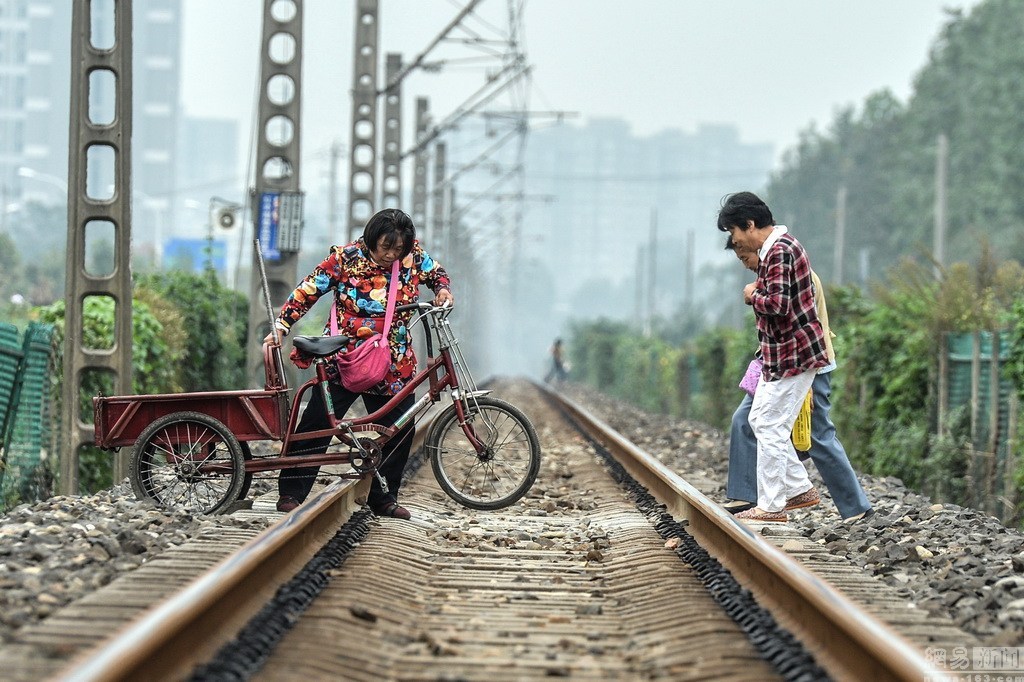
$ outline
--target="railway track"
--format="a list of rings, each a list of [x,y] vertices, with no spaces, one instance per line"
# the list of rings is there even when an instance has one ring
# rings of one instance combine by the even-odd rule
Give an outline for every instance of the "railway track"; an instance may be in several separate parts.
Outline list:
[[[368,517],[358,506],[361,491],[353,485],[333,485],[261,536],[255,532],[210,537],[149,564],[23,635],[25,661],[17,664],[16,647],[0,650],[0,664],[16,679],[291,679],[530,679],[553,676],[581,679],[922,679],[931,671],[921,651],[929,644],[963,645],[967,637],[957,629],[914,612],[876,581],[822,554],[815,545],[780,526],[762,529],[739,524],[660,464],[647,462],[630,443],[595,424],[580,407],[546,396],[588,433],[582,437],[529,386],[505,385],[500,392],[527,409],[541,436],[545,457],[538,483],[524,501],[502,512],[475,512],[456,505],[436,487],[426,466],[412,479],[402,497],[415,514],[414,523]],[[271,500],[259,499],[247,515],[274,514]],[[732,571],[731,575],[705,554],[704,547]],[[609,454],[623,465],[601,461]],[[833,581],[849,596],[832,591]]]

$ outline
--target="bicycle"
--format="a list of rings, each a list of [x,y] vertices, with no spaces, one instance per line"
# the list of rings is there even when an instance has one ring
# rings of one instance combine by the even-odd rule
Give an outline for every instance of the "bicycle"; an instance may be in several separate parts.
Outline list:
[[[387,489],[378,472],[384,446],[449,391],[453,402],[433,419],[423,444],[436,481],[446,494],[468,508],[493,511],[514,504],[532,487],[540,468],[541,449],[534,426],[520,409],[477,388],[447,317],[453,309],[419,302],[398,307],[396,311],[415,309],[418,314],[408,331],[425,320],[427,364],[379,410],[365,416],[339,420],[334,415],[328,383],[327,359],[349,343],[346,337],[295,336],[293,346],[314,357],[315,376],[303,383],[289,403],[279,344],[264,346],[265,390],[103,397],[94,398],[96,444],[107,449],[133,443],[129,477],[136,496],[168,508],[182,508],[197,513],[221,513],[248,494],[254,473],[318,465],[348,465],[350,470],[337,475],[352,479],[375,475]],[[323,391],[331,429],[294,434],[302,397],[313,389]],[[293,444],[330,434],[338,439],[343,450],[307,456],[287,456]],[[375,422],[427,381],[427,392],[390,427]],[[277,456],[253,456],[248,441],[281,440],[281,450]],[[433,355],[433,338],[437,338],[438,356]]]

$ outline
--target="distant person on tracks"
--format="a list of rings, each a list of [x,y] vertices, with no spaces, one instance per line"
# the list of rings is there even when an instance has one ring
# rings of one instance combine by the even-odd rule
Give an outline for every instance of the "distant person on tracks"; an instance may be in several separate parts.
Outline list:
[[[872,515],[872,508],[854,471],[830,417],[831,373],[837,367],[831,339],[834,335],[830,328],[824,289],[816,273],[812,270],[811,275],[815,296],[815,306],[824,334],[826,349],[830,364],[818,370],[812,384],[811,447],[809,453],[844,521],[852,522]],[[748,420],[753,397],[745,394],[743,399],[733,415],[730,436],[729,466],[726,493],[730,500],[723,506],[732,513],[738,513],[754,507],[757,499],[756,473],[757,459],[757,443]],[[749,248],[737,248],[730,236],[726,244],[726,250],[732,250],[747,269],[757,272],[759,260],[756,250]]]
[[[417,302],[420,284],[434,291],[436,305],[454,304],[447,271],[418,244],[412,219],[399,209],[383,209],[370,218],[360,239],[343,246],[332,246],[328,255],[291,293],[275,323],[276,330],[284,337],[324,294],[331,296],[338,309],[338,333],[353,339],[347,350],[352,350],[375,329],[382,329],[389,286],[399,286],[395,307]],[[416,360],[408,328],[413,311],[395,312],[389,336],[392,364],[385,380],[359,395],[341,386],[333,363],[328,363],[331,394],[336,416],[341,419],[357,398],[361,397],[368,413],[375,411],[401,390],[416,370]],[[367,504],[375,514],[409,520],[412,514],[398,503],[398,491],[411,448],[414,426],[410,423],[406,432],[385,446],[379,471],[387,482],[388,492],[384,491],[377,478],[373,476]],[[282,470],[279,477],[278,511],[289,512],[306,500],[320,467],[314,466]],[[322,392],[314,389],[296,428],[297,433],[330,429]],[[326,437],[298,442],[301,451],[287,455],[324,453],[332,438]],[[389,426],[413,405],[415,397],[411,395],[378,423]],[[293,349],[292,360],[301,367],[309,366],[309,359]],[[394,260],[399,260],[399,282],[390,282]],[[263,344],[275,344],[273,331],[264,339]],[[322,334],[330,335],[329,318]]]
[[[810,262],[806,252],[785,226],[776,226],[770,208],[752,192],[739,192],[726,198],[718,214],[717,229],[729,233],[737,247],[756,250],[760,259],[756,280],[743,288],[743,301],[754,308],[763,369],[750,408],[749,422],[757,443],[757,506],[738,513],[736,517],[753,522],[784,522],[788,520],[787,510],[816,504],[818,495],[792,445],[790,436],[799,411],[818,371],[829,364],[823,330],[815,309]]]
[[[559,383],[565,380],[568,375],[565,364],[562,338],[557,338],[554,342],[550,350],[551,366],[547,374],[544,379],[545,383]]]

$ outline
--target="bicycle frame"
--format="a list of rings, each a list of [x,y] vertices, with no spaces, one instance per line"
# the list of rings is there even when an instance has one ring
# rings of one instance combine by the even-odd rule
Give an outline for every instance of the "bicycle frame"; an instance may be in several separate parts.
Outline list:
[[[418,310],[419,316],[409,327],[410,331],[425,318],[429,320],[430,329],[426,334],[428,356],[426,366],[412,377],[400,392],[391,397],[382,407],[370,414],[353,419],[339,419],[335,416],[327,371],[327,358],[319,357],[315,359],[316,375],[300,386],[293,398],[279,456],[246,459],[245,470],[252,473],[301,467],[347,464],[351,462],[351,453],[364,451],[356,434],[369,432],[379,434],[375,444],[381,449],[431,404],[439,402],[444,391],[450,388],[458,419],[467,437],[479,454],[487,447],[476,435],[472,425],[465,421],[470,402],[483,393],[477,390],[447,318],[452,309],[418,302],[410,305]],[[322,391],[331,429],[294,433],[302,398],[307,392],[314,389]],[[326,453],[302,456],[287,456],[293,444],[327,436],[337,437],[349,450],[345,452]],[[376,423],[429,379],[428,392],[418,400],[389,427]],[[438,338],[438,356],[432,357],[431,335]],[[342,477],[361,477],[370,472],[363,471]],[[222,465],[210,465],[211,470]]]

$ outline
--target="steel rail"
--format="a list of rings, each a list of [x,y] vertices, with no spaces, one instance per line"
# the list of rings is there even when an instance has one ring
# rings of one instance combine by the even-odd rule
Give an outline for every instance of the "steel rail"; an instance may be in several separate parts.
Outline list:
[[[799,639],[834,678],[840,680],[903,680],[917,682],[927,679],[942,679],[943,673],[928,662],[920,650],[785,553],[755,533],[753,529],[718,506],[657,459],[634,444],[572,400],[537,383],[539,390],[593,440],[600,444],[677,519],[686,519],[690,533],[772,612],[773,616]]]
[[[75,659],[55,679],[88,681],[183,679],[199,664],[208,660],[270,599],[281,584],[293,577],[361,505],[358,501],[370,484],[366,481],[336,481],[223,561],[198,577],[181,591],[155,606],[96,648]]]
[[[274,595],[279,586],[292,578],[363,504],[371,482],[367,480],[340,480],[334,482],[220,563],[199,576],[185,588],[150,609],[99,645],[71,661],[54,679],[72,682],[184,679],[199,665],[211,659]],[[419,420],[413,442],[413,452],[420,450],[433,421],[441,411],[436,404]]]

